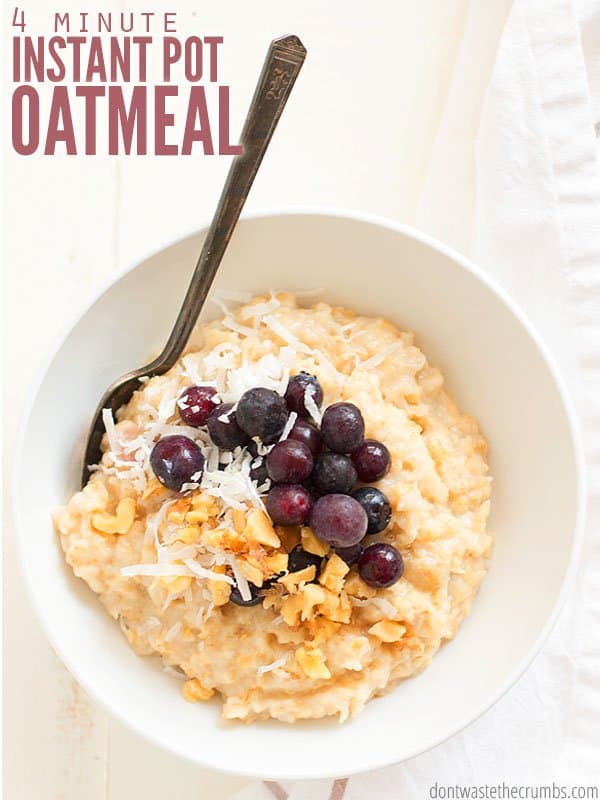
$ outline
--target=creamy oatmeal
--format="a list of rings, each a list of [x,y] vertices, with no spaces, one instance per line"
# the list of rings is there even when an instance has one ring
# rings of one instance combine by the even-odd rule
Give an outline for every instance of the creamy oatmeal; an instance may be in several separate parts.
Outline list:
[[[165,375],[148,380],[114,419],[106,412],[102,462],[94,468],[88,485],[55,514],[55,523],[68,564],[98,595],[139,655],[157,654],[184,677],[182,692],[187,701],[203,701],[218,694],[226,718],[249,720],[271,717],[286,721],[337,715],[344,720],[399,680],[423,670],[445,639],[453,638],[487,569],[492,537],[486,530],[490,492],[485,441],[472,417],[461,414],[444,390],[442,374],[430,365],[409,334],[384,321],[320,303],[302,309],[291,294],[257,298],[198,330],[180,362]],[[343,543],[320,532],[324,523],[311,516],[294,525],[280,523],[266,463],[275,443],[235,437],[237,424],[247,424],[237,401],[249,390],[259,386],[282,399],[292,375],[315,375],[324,398],[307,390],[304,406],[282,418],[277,439],[288,442],[279,461],[270,456],[270,475],[289,468],[296,484],[303,483],[302,449],[289,444],[303,409],[317,427],[333,403],[362,411],[366,437],[382,444],[389,460],[384,476],[370,483],[389,503],[391,514],[354,549],[385,543],[393,579],[373,580],[365,561],[333,548]],[[339,488],[353,469],[344,455],[323,466],[313,450],[322,472],[315,478]],[[186,424],[202,411],[202,402],[212,403],[213,428]],[[173,435],[190,443],[175,467],[167,448],[178,444]],[[310,491],[298,487],[294,502],[320,503],[311,484]],[[181,394],[193,386],[211,389],[186,403]],[[359,475],[370,469],[354,459]]]

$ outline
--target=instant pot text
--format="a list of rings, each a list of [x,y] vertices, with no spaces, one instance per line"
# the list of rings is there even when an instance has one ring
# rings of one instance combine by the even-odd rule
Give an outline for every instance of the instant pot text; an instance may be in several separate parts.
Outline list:
[[[27,11],[14,7],[12,17],[12,76],[15,86],[12,96],[12,145],[18,154],[117,155],[237,155],[242,147],[230,141],[230,87],[220,81],[224,37],[216,35],[179,35],[176,12],[51,13],[48,33],[28,32]]]

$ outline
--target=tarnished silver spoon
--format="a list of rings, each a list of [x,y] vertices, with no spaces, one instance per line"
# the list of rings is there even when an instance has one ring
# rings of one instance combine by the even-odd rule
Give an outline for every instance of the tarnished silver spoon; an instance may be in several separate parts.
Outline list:
[[[130,399],[133,393],[140,385],[140,377],[164,374],[173,366],[181,354],[196,323],[271,138],[305,58],[306,50],[297,36],[291,35],[272,41],[244,125],[240,140],[243,151],[232,163],[215,213],[208,231],[189,286],[168,341],[159,356],[149,364],[123,375],[110,386],[101,398],[88,433],[82,469],[81,486],[85,485],[89,477],[89,466],[98,463],[101,457],[100,445],[104,430],[102,409],[110,409],[113,413]]]

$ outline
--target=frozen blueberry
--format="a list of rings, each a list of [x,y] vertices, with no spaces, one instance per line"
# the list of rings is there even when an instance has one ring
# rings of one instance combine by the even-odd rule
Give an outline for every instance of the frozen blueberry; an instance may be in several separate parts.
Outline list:
[[[258,437],[263,442],[268,444],[277,441],[284,429],[288,414],[285,400],[275,391],[262,387],[257,387],[246,391],[239,400],[236,411],[238,424],[250,437]]]
[[[296,375],[290,378],[286,392],[285,397],[288,409],[295,412],[301,417],[309,416],[309,412],[305,404],[307,391],[312,398],[319,409],[323,401],[323,390],[318,380],[315,376],[303,371]]]
[[[354,404],[347,402],[338,402],[328,407],[323,414],[321,425],[321,432],[324,442],[329,449],[335,452],[347,454],[357,449],[363,443],[365,426],[361,412]]]
[[[378,489],[374,487],[363,487],[356,490],[352,495],[360,504],[366,512],[368,522],[367,529],[367,534],[375,534],[385,529],[391,520],[392,512],[391,506],[386,496]]]
[[[192,477],[198,483],[204,467],[205,458],[197,445],[189,438],[183,435],[172,435],[160,438],[153,447],[150,457],[150,464],[154,473],[160,482],[169,489],[178,492],[185,483],[192,482]]]

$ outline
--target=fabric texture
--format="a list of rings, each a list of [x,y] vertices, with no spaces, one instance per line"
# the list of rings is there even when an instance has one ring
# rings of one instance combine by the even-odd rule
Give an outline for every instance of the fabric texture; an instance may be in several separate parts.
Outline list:
[[[487,3],[471,0],[462,43],[419,205],[417,226],[464,252],[494,277],[527,313],[553,353],[576,403],[582,425],[588,475],[588,521],[576,574],[557,625],[537,658],[510,692],[479,720],[435,749],[393,767],[340,780],[285,783],[255,782],[236,795],[236,800],[352,800],[428,797],[431,785],[531,784],[600,785],[600,529],[600,303],[600,1],[588,0],[514,0],[500,39],[492,22],[497,19]],[[489,73],[473,68],[475,51],[489,64]]]

